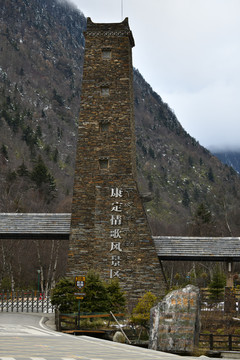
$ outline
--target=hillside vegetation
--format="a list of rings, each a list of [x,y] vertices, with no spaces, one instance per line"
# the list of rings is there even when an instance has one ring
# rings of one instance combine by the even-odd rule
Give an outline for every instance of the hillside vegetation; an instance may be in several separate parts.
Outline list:
[[[2,0],[0,11],[0,178],[0,212],[71,212],[71,204],[78,119],[80,107],[80,98],[83,60],[84,56],[84,38],[83,34],[86,24],[86,19],[82,13],[64,1],[32,0]],[[185,131],[168,105],[164,103],[159,95],[155,93],[139,72],[134,70],[134,99],[136,126],[138,179],[141,192],[150,193],[149,202],[145,204],[153,233],[160,235],[237,235],[239,228],[239,200],[240,180],[238,174],[230,167],[224,165]]]

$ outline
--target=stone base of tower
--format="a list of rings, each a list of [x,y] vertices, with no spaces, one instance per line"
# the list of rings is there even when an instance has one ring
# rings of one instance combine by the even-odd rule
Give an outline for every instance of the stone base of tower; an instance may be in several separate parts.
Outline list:
[[[119,183],[107,176],[100,179],[95,179],[95,185],[89,184],[85,184],[89,189],[89,201],[86,201],[86,206],[79,209],[77,218],[73,211],[72,219],[67,277],[72,277],[79,275],[86,275],[89,270],[92,269],[100,274],[105,281],[110,281],[115,278],[119,279],[120,284],[122,288],[126,293],[127,302],[130,308],[135,305],[137,301],[145,292],[150,291],[159,297],[164,295],[165,291],[165,285],[159,261],[155,249],[148,224],[147,219],[137,187],[134,181],[126,183],[123,177]],[[76,197],[73,206],[77,207],[78,197]],[[94,208],[91,206],[94,201]]]

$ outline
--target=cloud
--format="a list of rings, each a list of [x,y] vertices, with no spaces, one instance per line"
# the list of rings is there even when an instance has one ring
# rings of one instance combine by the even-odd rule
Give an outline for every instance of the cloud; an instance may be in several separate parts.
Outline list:
[[[184,128],[202,144],[208,147],[215,143],[221,146],[232,145],[237,146],[239,129],[238,123],[239,105],[238,95],[240,90],[240,44],[239,40],[240,28],[239,14],[240,10],[240,0],[149,0],[145,2],[134,0],[123,0],[123,6],[124,17],[128,15],[130,25],[136,45],[133,51],[133,63],[152,87],[174,110]],[[86,16],[90,16],[94,22],[121,22],[121,0],[71,0],[76,3]]]
[[[205,88],[198,92],[192,93],[166,94],[163,98],[168,98],[168,102],[172,108],[174,108],[176,115],[184,128],[204,146],[208,148],[214,147],[231,148],[240,148],[239,138],[240,128],[239,114],[240,112],[240,104],[238,100],[239,87],[237,92],[236,88],[216,83],[215,86],[211,85],[210,87]]]
[[[238,37],[240,26],[237,16],[240,6],[240,2],[232,1],[217,1],[170,1],[162,7],[162,14],[153,15],[152,22],[154,36],[148,42],[146,38],[146,54],[141,57],[140,50],[136,50],[137,66],[147,80],[175,112],[183,127],[202,144],[207,147],[214,145],[239,147],[238,133],[240,129],[238,97],[240,89],[240,49]]]

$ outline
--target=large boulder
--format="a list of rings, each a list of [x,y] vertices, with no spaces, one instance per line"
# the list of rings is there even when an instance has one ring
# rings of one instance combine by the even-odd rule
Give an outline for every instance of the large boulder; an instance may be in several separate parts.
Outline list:
[[[187,353],[191,354],[198,343],[200,327],[200,294],[199,289],[191,285],[185,286],[185,288],[173,291],[166,295],[164,299],[151,309],[150,318],[150,335],[149,348],[156,350],[174,353]]]

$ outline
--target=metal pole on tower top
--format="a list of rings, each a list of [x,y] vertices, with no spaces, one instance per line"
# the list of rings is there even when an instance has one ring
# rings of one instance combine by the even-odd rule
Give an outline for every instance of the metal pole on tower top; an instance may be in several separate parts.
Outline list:
[[[121,0],[121,20],[123,20],[123,0]]]

